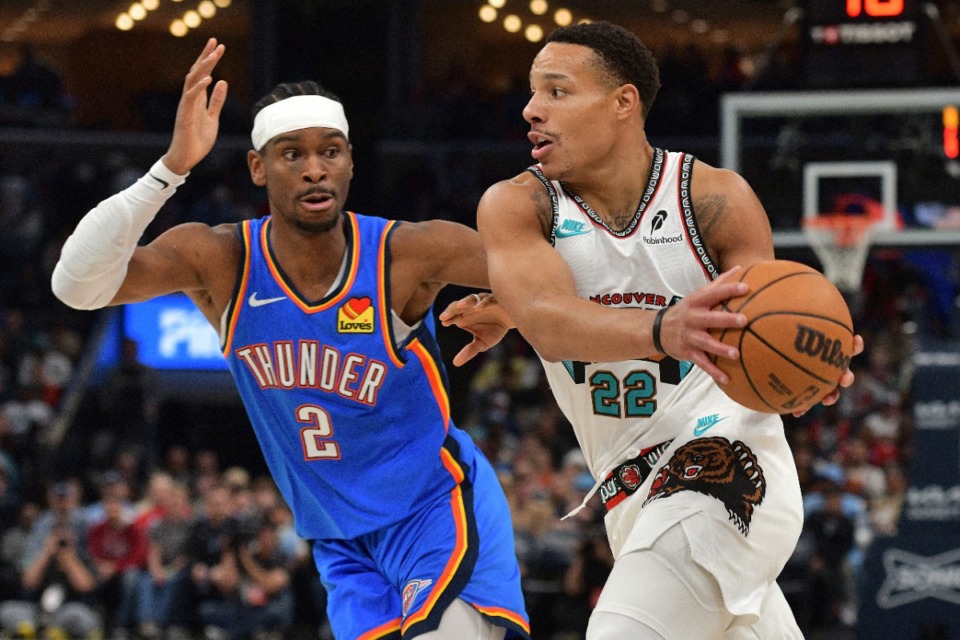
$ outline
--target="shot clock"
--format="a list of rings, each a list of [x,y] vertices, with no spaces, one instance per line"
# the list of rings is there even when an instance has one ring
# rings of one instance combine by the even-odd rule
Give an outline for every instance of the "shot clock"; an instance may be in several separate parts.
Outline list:
[[[925,31],[921,13],[922,0],[805,0],[803,31],[804,68],[808,88],[867,88],[916,86],[923,84],[925,57]]]

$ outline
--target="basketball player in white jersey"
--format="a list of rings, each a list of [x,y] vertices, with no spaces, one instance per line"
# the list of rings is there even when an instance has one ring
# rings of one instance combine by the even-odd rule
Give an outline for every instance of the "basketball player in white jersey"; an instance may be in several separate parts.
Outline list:
[[[743,315],[710,310],[720,301],[746,292],[746,285],[733,282],[728,274],[775,256],[766,211],[740,175],[706,165],[687,154],[654,148],[645,136],[644,121],[660,86],[655,58],[633,34],[611,23],[594,22],[555,30],[534,60],[530,74],[532,95],[524,111],[536,164],[515,178],[495,184],[484,195],[478,208],[478,227],[487,251],[490,280],[497,301],[540,356],[557,401],[575,430],[606,509],[606,527],[616,563],[588,625],[587,640],[677,640],[802,638],[801,633],[775,580],[794,548],[802,525],[801,493],[793,460],[779,416],[751,411],[729,400],[715,383],[726,378],[709,356],[735,358],[738,352],[709,336],[709,328],[743,326]],[[448,309],[440,319],[474,331],[478,338],[454,360],[458,364],[491,343],[490,319],[464,301]],[[841,387],[854,382],[849,370],[843,373]],[[858,335],[853,355],[863,349]],[[824,402],[837,402],[837,389]],[[476,309],[495,307],[485,300]]]

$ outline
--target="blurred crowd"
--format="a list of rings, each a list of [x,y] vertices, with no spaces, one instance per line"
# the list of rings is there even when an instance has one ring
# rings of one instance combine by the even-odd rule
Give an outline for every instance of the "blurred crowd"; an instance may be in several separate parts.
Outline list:
[[[92,205],[136,179],[160,153],[147,149],[142,158],[61,148],[28,169],[0,172],[0,394],[0,638],[186,638],[241,639],[325,637],[324,596],[307,544],[293,532],[290,514],[269,477],[233,465],[223,469],[216,449],[192,450],[175,445],[160,449],[147,435],[163,428],[152,373],[137,362],[136,344],[125,344],[120,365],[87,395],[99,398],[67,428],[86,422],[99,426],[86,451],[54,451],[66,402],[97,314],[71,312],[51,297],[48,281],[66,234]],[[876,538],[895,534],[912,457],[911,338],[928,324],[929,289],[923,275],[890,251],[869,263],[862,293],[853,306],[855,324],[869,348],[852,363],[858,379],[833,408],[818,407],[801,418],[785,418],[804,493],[806,523],[796,551],[781,576],[781,585],[807,636],[855,627],[858,611],[857,584],[865,552]],[[546,640],[582,639],[586,621],[613,563],[597,498],[572,518],[560,519],[582,501],[594,484],[572,432],[547,389],[541,366],[532,350],[515,332],[464,370],[450,372],[455,416],[494,463],[510,503],[533,637]],[[166,207],[148,232],[152,237],[178,221],[228,222],[263,214],[262,195],[251,193],[241,157],[213,155]],[[706,78],[706,64],[691,51],[663,57],[671,79],[658,112],[679,127],[716,125],[701,109],[719,89],[742,86],[747,80],[738,54],[733,50],[721,76]],[[394,217],[442,216],[470,223],[479,188],[489,183],[483,169],[465,154],[442,175],[454,178],[438,184],[429,173],[409,173],[401,183],[410,211],[382,211]],[[510,138],[523,132],[479,118],[465,118],[455,100],[471,92],[444,86],[436,98],[454,102],[435,111],[438,116],[455,112],[481,129],[464,133],[430,127],[445,139],[462,135]],[[81,454],[92,463],[81,473],[50,462]],[[28,94],[0,85],[2,100],[23,102]],[[683,116],[685,104],[698,112],[697,118]],[[683,95],[697,87],[710,95]]]
[[[65,217],[43,215],[58,210],[57,191],[43,186],[56,171],[30,176],[4,176],[0,182],[18,186],[7,193],[0,215],[40,219],[28,239],[0,246],[6,268],[0,275],[0,512],[4,526],[0,543],[0,631],[8,637],[56,637],[233,638],[314,637],[323,627],[323,593],[306,543],[294,535],[289,514],[269,479],[237,466],[221,470],[217,450],[190,450],[178,445],[155,451],[146,434],[161,429],[153,372],[138,363],[135,343],[125,342],[116,369],[85,394],[98,400],[76,422],[95,422],[99,428],[82,453],[91,463],[84,473],[74,474],[49,462],[82,452],[52,452],[47,448],[88,337],[91,315],[71,312],[48,297],[46,282],[63,238],[62,223],[77,213],[75,202]],[[806,527],[780,582],[804,629],[812,634],[856,625],[857,581],[865,551],[876,537],[895,534],[911,458],[911,336],[926,320],[907,313],[925,313],[927,292],[922,275],[889,253],[869,264],[863,292],[855,306],[856,324],[870,348],[852,363],[858,380],[837,405],[786,420],[804,492]],[[603,509],[594,498],[574,518],[560,519],[581,502],[594,483],[571,431],[548,391],[540,365],[530,347],[514,332],[465,370],[452,371],[454,412],[497,468],[511,506],[528,607],[535,637],[556,640],[579,638],[613,561],[602,525]],[[151,234],[180,219],[257,216],[260,205],[234,191],[216,200],[210,188],[187,191]],[[104,164],[85,173],[103,177],[105,185],[86,184],[91,202],[104,189],[137,174],[130,166]]]

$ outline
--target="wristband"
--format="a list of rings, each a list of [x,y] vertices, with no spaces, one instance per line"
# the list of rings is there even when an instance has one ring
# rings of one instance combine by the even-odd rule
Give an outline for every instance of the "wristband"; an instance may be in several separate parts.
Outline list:
[[[652,330],[652,337],[653,345],[658,354],[666,355],[661,342],[661,323],[664,316],[669,307],[662,307],[657,313],[654,320]]]

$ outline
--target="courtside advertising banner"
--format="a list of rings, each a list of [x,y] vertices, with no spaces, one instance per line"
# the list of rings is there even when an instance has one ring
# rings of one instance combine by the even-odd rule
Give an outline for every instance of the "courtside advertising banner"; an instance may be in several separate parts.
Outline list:
[[[868,552],[864,567],[858,633],[862,640],[881,638],[915,638],[960,639],[960,343],[924,339],[919,342],[914,358],[915,373],[912,385],[915,454],[909,472],[908,487],[895,536],[875,539]]]

